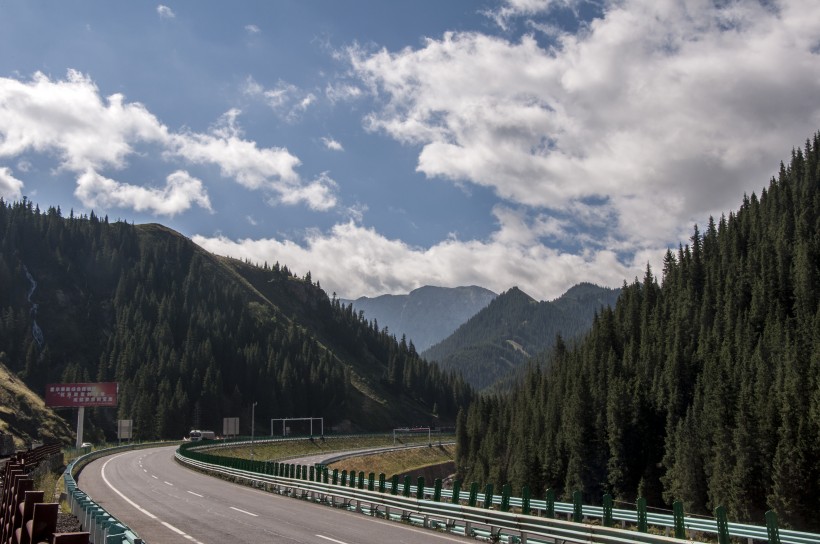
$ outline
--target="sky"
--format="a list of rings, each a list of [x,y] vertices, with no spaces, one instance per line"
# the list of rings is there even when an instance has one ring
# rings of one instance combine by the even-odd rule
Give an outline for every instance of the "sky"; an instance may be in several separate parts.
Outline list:
[[[0,1],[0,196],[8,202],[28,198],[43,209],[59,206],[63,215],[91,213],[131,223],[162,223],[182,233],[207,250],[260,264],[278,262],[342,298],[406,293],[418,287],[478,285],[499,293],[516,286],[539,300],[552,300],[582,280],[614,288],[643,275],[648,264],[659,276],[664,253],[688,242],[694,227],[738,209],[744,194],[760,193],[794,150],[820,129],[820,3],[815,0],[323,0],[115,2]]]

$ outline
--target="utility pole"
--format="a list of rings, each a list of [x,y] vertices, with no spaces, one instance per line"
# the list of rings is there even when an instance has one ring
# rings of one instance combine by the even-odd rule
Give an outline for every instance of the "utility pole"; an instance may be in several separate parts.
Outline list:
[[[251,459],[255,458],[254,457],[254,446],[255,424],[255,405],[256,407],[257,403],[255,400],[252,405],[252,426],[251,449]]]

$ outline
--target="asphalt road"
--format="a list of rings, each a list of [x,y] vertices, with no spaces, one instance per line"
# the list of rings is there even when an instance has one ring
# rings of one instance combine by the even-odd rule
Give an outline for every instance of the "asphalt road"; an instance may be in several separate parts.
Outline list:
[[[78,479],[78,487],[109,512],[127,525],[149,544],[225,544],[237,542],[248,543],[376,544],[466,543],[474,540],[414,527],[301,500],[268,493],[214,478],[180,466],[173,459],[174,446],[128,452],[98,459],[84,468]]]

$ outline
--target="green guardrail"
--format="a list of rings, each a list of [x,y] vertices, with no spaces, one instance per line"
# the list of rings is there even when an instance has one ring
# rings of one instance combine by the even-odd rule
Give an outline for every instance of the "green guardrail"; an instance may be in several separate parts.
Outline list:
[[[594,521],[609,529],[617,522],[635,527],[638,531],[628,531],[633,537],[636,533],[647,534],[649,527],[659,528],[675,541],[685,539],[687,534],[698,533],[713,535],[718,542],[728,542],[730,538],[769,542],[773,544],[818,544],[820,535],[809,533],[780,529],[775,512],[766,512],[766,526],[760,526],[726,522],[724,509],[716,509],[715,518],[684,517],[682,502],[675,502],[672,515],[648,512],[644,499],[638,499],[635,511],[612,508],[612,497],[604,497],[604,507],[589,506],[581,504],[581,493],[575,492],[572,503],[555,502],[553,490],[546,490],[547,499],[541,501],[530,499],[530,489],[522,488],[522,498],[512,497],[509,486],[503,486],[501,495],[493,495],[493,486],[489,483],[482,494],[477,483],[473,482],[467,491],[462,490],[462,482],[455,481],[452,492],[439,487],[423,488],[423,481],[413,487],[408,476],[401,485],[397,476],[386,482],[384,474],[379,474],[377,483],[375,474],[371,473],[365,483],[360,480],[365,474],[360,472],[358,486],[353,485],[353,474],[349,483],[346,471],[329,473],[326,466],[319,464],[314,467],[316,475],[312,473],[309,482],[326,483],[333,487],[366,489],[371,492],[378,486],[378,492],[403,499],[427,500],[424,497],[433,498],[433,502],[477,507],[486,511],[491,508],[506,512],[513,508],[519,509],[523,514],[532,513],[534,517],[553,519],[564,514],[569,522],[580,523]],[[177,459],[184,463],[186,459],[214,469],[233,469],[245,479],[263,475],[274,476],[277,484],[293,479],[298,469],[291,464],[288,470],[277,470],[278,463],[272,463],[273,469],[268,471],[264,461],[236,460],[197,450],[201,445],[193,443],[182,445],[177,452]],[[305,467],[301,473],[308,472]]]

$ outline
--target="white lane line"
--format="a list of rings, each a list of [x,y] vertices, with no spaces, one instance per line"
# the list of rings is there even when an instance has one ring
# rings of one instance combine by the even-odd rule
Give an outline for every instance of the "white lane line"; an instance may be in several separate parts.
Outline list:
[[[147,473],[148,472],[147,469],[143,469],[143,472]]]
[[[152,478],[157,479],[159,478],[155,475],[151,475]]]
[[[233,507],[229,507],[232,509],[239,512],[255,517],[258,517],[258,515],[241,509]]]
[[[187,493],[191,494],[198,497],[203,498],[204,496],[200,494],[196,493],[192,491],[188,490]]]
[[[169,486],[173,486],[174,484],[170,482],[166,481],[164,481],[165,484]]]
[[[109,458],[103,465],[101,469],[101,478],[109,488],[129,504],[137,510],[141,512],[151,519],[160,521],[161,524],[176,533],[182,535],[187,539],[191,540],[196,544],[203,544],[203,543],[194,539],[179,529],[168,523],[160,520],[156,516],[140,506],[126,496],[119,490],[112,485],[107,478],[105,472],[107,465],[113,460],[123,455],[127,455],[124,453]]]
[[[316,536],[323,539],[339,544],[347,544],[346,542],[318,534]]]

